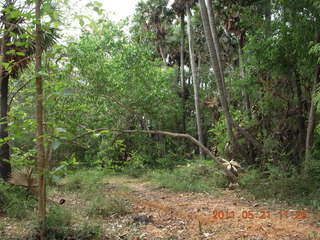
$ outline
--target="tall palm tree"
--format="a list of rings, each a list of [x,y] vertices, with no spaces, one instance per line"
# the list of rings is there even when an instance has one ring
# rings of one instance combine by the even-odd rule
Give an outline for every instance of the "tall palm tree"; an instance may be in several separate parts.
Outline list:
[[[219,97],[221,102],[223,111],[226,118],[227,131],[230,142],[234,153],[238,149],[238,145],[233,131],[233,120],[229,110],[229,106],[228,102],[225,88],[223,71],[221,68],[220,51],[215,28],[213,21],[209,21],[209,16],[205,0],[199,0],[201,15],[202,20],[206,39],[209,51],[211,64],[213,68],[217,80],[217,84],[219,93]]]
[[[7,119],[9,108],[8,109],[9,83],[10,78],[17,78],[22,70],[26,68],[34,55],[36,51],[35,42],[32,38],[27,40],[26,43],[25,37],[28,33],[24,26],[26,19],[20,15],[13,17],[9,14],[14,10],[18,10],[21,12],[25,9],[33,9],[25,6],[17,6],[17,0],[6,0],[2,8],[0,21],[1,28],[3,31],[1,42],[0,54],[1,56],[0,76],[1,80],[0,93],[1,97],[0,98],[0,138],[3,142],[0,146],[0,175],[4,180],[8,180],[11,174],[10,155],[10,147],[8,141],[5,139],[9,136],[8,129],[8,119]],[[45,31],[42,31],[42,36],[43,40],[41,44],[42,49],[47,49],[55,43],[58,36],[56,28],[51,28]]]
[[[203,137],[200,108],[199,89],[199,81],[196,66],[194,51],[194,44],[193,31],[191,19],[191,5],[188,4],[184,7],[186,7],[187,23],[187,31],[189,46],[189,56],[192,74],[193,83],[194,91],[194,96],[195,108],[197,127],[198,139],[201,144],[204,144]],[[204,155],[202,148],[199,148],[200,156],[203,159]]]

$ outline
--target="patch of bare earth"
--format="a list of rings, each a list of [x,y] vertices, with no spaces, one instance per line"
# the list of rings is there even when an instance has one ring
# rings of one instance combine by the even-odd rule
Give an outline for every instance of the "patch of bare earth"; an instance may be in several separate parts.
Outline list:
[[[284,205],[274,204],[270,204],[254,201],[249,201],[239,197],[239,192],[227,190],[219,192],[219,194],[191,193],[175,193],[164,189],[157,190],[150,188],[148,183],[142,182],[136,180],[117,177],[109,180],[112,187],[112,193],[132,200],[134,204],[131,222],[127,220],[117,225],[116,230],[120,239],[148,239],[152,240],[159,239],[205,239],[228,240],[320,240],[320,230],[319,225],[320,217],[319,213],[313,212],[306,209],[291,209]],[[118,190],[124,186],[132,190],[130,191],[124,191]]]

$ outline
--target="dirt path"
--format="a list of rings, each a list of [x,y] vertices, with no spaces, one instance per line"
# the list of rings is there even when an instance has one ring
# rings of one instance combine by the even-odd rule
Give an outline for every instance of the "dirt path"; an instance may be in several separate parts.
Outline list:
[[[194,193],[175,193],[168,190],[151,188],[149,184],[133,179],[121,178],[117,177],[108,180],[113,190],[113,194],[129,198],[134,202],[133,213],[133,223],[139,226],[139,230],[133,234],[125,233],[121,239],[146,239],[150,240],[161,239],[191,239],[240,240],[320,240],[320,214],[303,209],[291,209],[283,205],[270,204],[254,201],[249,201],[239,197],[239,193],[236,191],[225,190],[216,194]],[[118,190],[124,187],[129,189],[129,191]]]

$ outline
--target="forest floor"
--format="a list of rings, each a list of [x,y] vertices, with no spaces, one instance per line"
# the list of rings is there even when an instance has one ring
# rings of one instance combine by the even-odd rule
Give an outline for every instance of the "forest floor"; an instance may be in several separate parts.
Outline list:
[[[199,239],[234,240],[303,240],[320,239],[320,228],[319,226],[320,214],[304,209],[292,209],[287,206],[273,203],[260,202],[243,198],[238,190],[226,190],[220,191],[215,194],[197,193],[176,193],[169,190],[156,188],[151,184],[147,182],[142,182],[136,179],[116,177],[108,180],[109,184],[109,193],[117,195],[131,199],[133,203],[131,218],[126,217],[112,222],[113,236],[117,235],[119,239]],[[138,228],[132,228],[131,222]],[[120,189],[126,189],[124,192]]]
[[[62,198],[66,199],[66,203],[60,207],[70,210],[77,216],[74,220],[78,224],[87,222],[99,224],[103,230],[106,239],[115,240],[125,239],[130,240],[178,240],[182,239],[191,240],[203,240],[207,239],[222,240],[320,240],[320,213],[311,211],[305,208],[299,209],[283,204],[259,201],[245,197],[240,190],[220,190],[214,193],[177,193],[167,189],[159,188],[155,184],[138,179],[116,176],[103,179],[105,193],[101,192],[106,198],[111,196],[121,199],[125,199],[130,206],[130,212],[124,215],[114,214],[108,217],[92,218],[83,213],[91,198],[82,199],[80,193],[71,193],[55,191],[50,197],[57,201]],[[7,221],[7,229],[3,229],[13,234],[19,232],[22,236],[26,225],[0,216],[0,221]]]

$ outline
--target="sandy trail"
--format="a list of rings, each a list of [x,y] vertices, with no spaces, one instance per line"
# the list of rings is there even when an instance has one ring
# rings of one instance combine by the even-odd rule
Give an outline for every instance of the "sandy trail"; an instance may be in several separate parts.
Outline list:
[[[320,214],[306,209],[291,209],[284,205],[266,203],[255,201],[249,201],[239,197],[239,192],[235,191],[225,190],[215,194],[197,193],[175,193],[168,190],[151,188],[149,183],[132,179],[116,177],[108,180],[115,194],[121,195],[132,200],[134,204],[134,215],[147,217],[141,223],[140,235],[132,239],[191,239],[242,240],[320,240]],[[130,191],[124,191],[118,190],[124,187]]]

